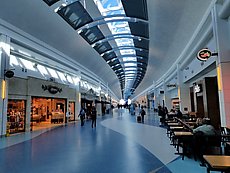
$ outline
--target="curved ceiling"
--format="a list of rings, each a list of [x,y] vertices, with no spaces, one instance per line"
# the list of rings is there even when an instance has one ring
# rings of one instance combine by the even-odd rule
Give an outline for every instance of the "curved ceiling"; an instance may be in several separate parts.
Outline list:
[[[68,24],[68,20],[64,19],[62,11],[56,13],[53,11],[63,3],[58,2],[49,7],[43,0],[38,0],[34,1],[28,0],[9,0],[1,2],[0,11],[0,18],[58,50],[84,66],[96,74],[107,83],[111,90],[120,98],[122,98],[122,94],[121,90],[125,88],[123,82],[125,79],[121,68],[117,68],[120,66],[124,67],[124,62],[119,61],[127,56],[119,54],[120,50],[128,50],[131,48],[127,45],[117,46],[114,35],[109,29],[107,23],[103,19],[100,12],[96,6],[93,0],[89,0],[81,1],[82,6],[86,8],[87,13],[83,12],[85,20],[72,25]],[[135,46],[130,46],[135,50],[137,59],[135,77],[136,83],[132,83],[136,88],[133,95],[136,95],[151,85],[155,81],[159,79],[171,66],[180,55],[200,22],[211,1],[211,0],[153,0],[147,0],[147,19],[143,12],[143,7],[142,11],[134,10],[139,7],[131,4],[126,1],[123,3],[126,16],[132,16],[124,20],[129,22],[131,30],[131,34],[122,34],[116,37],[123,38],[132,38]],[[92,33],[99,33],[99,37],[91,39]],[[129,71],[129,75],[133,75],[133,71]],[[112,59],[115,53],[117,59]],[[143,64],[146,64],[147,68],[143,68]],[[149,32],[146,36],[146,27]],[[146,56],[146,59],[141,58]]]

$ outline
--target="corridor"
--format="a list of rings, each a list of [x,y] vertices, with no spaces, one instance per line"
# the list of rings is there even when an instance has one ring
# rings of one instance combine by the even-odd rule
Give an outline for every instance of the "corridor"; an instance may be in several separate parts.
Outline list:
[[[153,113],[148,113],[145,117],[145,124],[136,123],[136,117],[129,114],[128,110],[122,108],[119,112],[116,108],[111,115],[98,116],[96,128],[91,128],[91,121],[86,121],[85,126],[81,127],[79,122],[74,123],[45,131],[39,131],[12,136],[1,140],[0,159],[1,173],[9,172],[12,173],[39,173],[43,172],[48,173],[118,173],[171,173],[198,173],[206,172],[205,168],[199,166],[199,162],[197,162],[192,159],[186,158],[183,161],[179,156],[175,154],[175,149],[171,146],[165,129],[159,126],[159,119],[157,115]]]

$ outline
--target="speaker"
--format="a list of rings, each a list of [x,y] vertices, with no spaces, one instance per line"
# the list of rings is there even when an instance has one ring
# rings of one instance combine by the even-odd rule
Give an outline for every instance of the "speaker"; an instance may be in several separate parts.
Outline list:
[[[5,72],[5,76],[8,78],[12,78],[14,76],[14,72],[10,70],[8,70]]]

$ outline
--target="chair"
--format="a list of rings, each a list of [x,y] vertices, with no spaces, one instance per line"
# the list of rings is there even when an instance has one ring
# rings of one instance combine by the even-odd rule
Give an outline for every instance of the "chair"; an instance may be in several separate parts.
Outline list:
[[[224,147],[224,154],[229,155],[230,155],[230,129],[226,127],[221,127],[221,140]]]

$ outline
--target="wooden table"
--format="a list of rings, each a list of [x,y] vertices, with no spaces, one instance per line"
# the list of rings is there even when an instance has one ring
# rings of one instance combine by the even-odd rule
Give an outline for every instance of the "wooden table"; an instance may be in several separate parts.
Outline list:
[[[172,137],[173,133],[174,135],[174,132],[179,131],[183,131],[184,129],[184,127],[182,126],[169,126],[169,128],[167,134],[168,134],[171,141]]]
[[[176,122],[174,123],[167,123],[168,126],[177,126],[182,125],[180,123]]]
[[[177,144],[177,149],[178,153],[176,154],[182,154],[182,160],[184,160],[184,157],[187,150],[187,144],[188,144],[192,141],[193,137],[193,133],[188,131],[177,131],[175,132],[174,133],[174,134],[173,138],[178,141]],[[182,146],[182,153],[179,153],[179,146],[181,142]]]
[[[176,130],[180,131],[184,129],[184,127],[182,126],[170,126],[169,129],[173,131],[178,131]]]
[[[188,131],[183,131],[179,132],[174,132],[174,135],[178,137],[183,136],[193,136],[193,133]]]
[[[228,171],[229,173],[230,169],[230,156],[222,155],[204,155],[203,157],[205,162],[207,166],[207,173],[210,173],[210,171]]]

